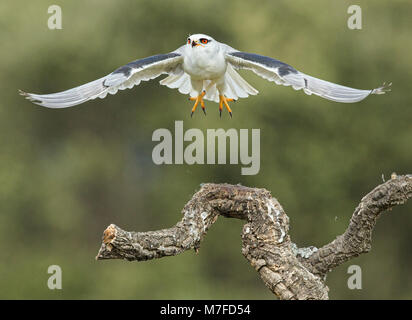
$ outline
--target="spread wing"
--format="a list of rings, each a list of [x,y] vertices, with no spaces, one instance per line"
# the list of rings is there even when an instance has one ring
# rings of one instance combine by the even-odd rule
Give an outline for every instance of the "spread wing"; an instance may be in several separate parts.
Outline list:
[[[153,79],[163,74],[172,74],[180,71],[183,58],[179,50],[166,54],[160,54],[131,62],[117,69],[108,75],[99,79],[65,91],[56,93],[39,95],[20,91],[21,94],[34,103],[49,108],[62,108],[69,107],[80,104],[92,99],[98,98],[105,98],[107,94],[115,94],[119,90],[123,90],[140,84],[141,81],[145,81]]]
[[[391,83],[388,85],[384,84],[378,88],[370,90],[364,90],[356,89],[340,85],[313,77],[300,72],[289,65],[273,58],[251,53],[242,52],[234,50],[229,50],[226,54],[226,58],[228,62],[238,69],[246,69],[251,70],[255,73],[268,81],[272,81],[279,85],[291,86],[296,90],[303,89],[305,93],[309,95],[314,94],[329,100],[346,103],[351,103],[361,101],[371,94],[383,94],[390,90]]]

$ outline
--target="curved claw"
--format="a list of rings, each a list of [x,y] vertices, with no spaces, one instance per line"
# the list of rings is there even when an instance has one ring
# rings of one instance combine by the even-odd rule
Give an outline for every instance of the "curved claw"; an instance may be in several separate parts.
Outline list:
[[[205,106],[203,99],[203,98],[206,93],[207,92],[203,90],[201,94],[200,94],[196,97],[189,97],[189,100],[194,101],[195,101],[195,103],[191,111],[191,117],[192,117],[199,103],[200,103],[202,109],[205,115],[206,115]]]
[[[237,101],[235,100],[230,98],[226,98],[224,95],[220,95],[219,97],[220,99],[219,106],[220,116],[221,118],[222,109],[224,104],[226,108],[229,113],[230,117],[232,117],[232,111],[230,107],[229,106],[228,102]]]

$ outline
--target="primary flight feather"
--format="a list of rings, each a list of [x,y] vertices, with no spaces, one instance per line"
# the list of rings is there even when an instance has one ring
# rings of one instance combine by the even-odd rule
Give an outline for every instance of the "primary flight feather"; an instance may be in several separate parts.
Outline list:
[[[131,88],[141,82],[156,78],[163,74],[169,75],[159,83],[178,90],[183,94],[190,94],[190,100],[195,101],[191,114],[193,114],[199,104],[206,114],[204,100],[211,100],[219,103],[220,116],[224,106],[232,116],[228,102],[251,95],[255,95],[259,92],[245,81],[235,70],[240,69],[248,69],[265,79],[280,85],[291,86],[296,90],[302,89],[308,95],[314,94],[329,100],[345,103],[352,103],[360,101],[372,94],[383,94],[388,91],[391,84],[385,85],[375,89],[367,90],[355,89],[319,79],[302,73],[287,64],[272,58],[256,54],[238,51],[227,45],[219,42],[207,35],[197,34],[189,37],[185,45],[170,53],[156,55],[131,62],[117,69],[108,75],[99,79],[65,91],[51,94],[34,94],[21,91],[19,92],[34,103],[49,108],[62,108],[74,106],[96,98],[105,98],[107,94],[115,94],[119,90]]]

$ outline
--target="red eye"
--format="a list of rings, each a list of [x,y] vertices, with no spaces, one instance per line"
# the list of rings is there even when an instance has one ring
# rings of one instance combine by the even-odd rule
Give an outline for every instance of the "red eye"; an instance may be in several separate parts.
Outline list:
[[[202,42],[200,43],[207,44],[208,42],[208,40],[204,38],[203,38],[199,40]]]
[[[190,41],[192,40],[188,39],[187,42],[189,44],[192,42]]]

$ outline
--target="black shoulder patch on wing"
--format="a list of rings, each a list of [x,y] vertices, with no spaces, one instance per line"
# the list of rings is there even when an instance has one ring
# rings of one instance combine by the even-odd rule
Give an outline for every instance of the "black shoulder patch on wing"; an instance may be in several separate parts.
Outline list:
[[[112,74],[122,73],[123,74],[127,77],[131,74],[131,70],[141,68],[148,65],[164,60],[180,56],[180,54],[174,53],[169,53],[167,54],[162,54],[156,55],[141,59],[133,61],[119,68],[112,72]]]
[[[231,52],[230,55],[246,60],[253,62],[272,68],[278,68],[278,72],[280,76],[283,76],[292,73],[297,73],[297,70],[295,69],[291,66],[278,60],[268,57],[256,54],[243,52]]]

